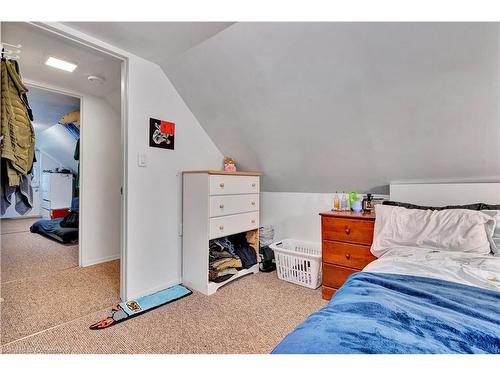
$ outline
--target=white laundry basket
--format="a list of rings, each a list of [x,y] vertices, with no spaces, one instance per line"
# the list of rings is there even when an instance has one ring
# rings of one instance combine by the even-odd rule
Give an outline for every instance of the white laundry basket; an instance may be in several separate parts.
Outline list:
[[[278,278],[284,280],[313,289],[318,288],[321,284],[321,248],[320,244],[311,242],[300,241],[292,239],[285,239],[271,244],[270,247],[274,252]]]

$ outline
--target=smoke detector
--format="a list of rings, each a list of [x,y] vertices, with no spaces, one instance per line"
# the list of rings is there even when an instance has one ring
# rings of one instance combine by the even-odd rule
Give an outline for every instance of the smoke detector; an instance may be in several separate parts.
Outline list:
[[[100,76],[94,75],[89,75],[87,78],[89,82],[93,83],[102,84],[105,80],[105,78]]]

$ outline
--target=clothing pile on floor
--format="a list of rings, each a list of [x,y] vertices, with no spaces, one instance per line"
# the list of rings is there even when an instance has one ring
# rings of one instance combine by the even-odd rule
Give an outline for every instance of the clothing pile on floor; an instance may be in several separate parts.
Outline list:
[[[242,269],[247,269],[253,267],[257,262],[256,242],[257,244],[256,232],[248,232],[246,233],[241,233],[213,240],[210,241],[209,250],[209,281],[220,283],[226,281]]]
[[[43,219],[36,221],[30,228],[31,233],[37,233],[49,238],[65,244],[72,243],[77,243],[79,238],[79,197],[73,198],[70,212],[63,218],[48,220]]]

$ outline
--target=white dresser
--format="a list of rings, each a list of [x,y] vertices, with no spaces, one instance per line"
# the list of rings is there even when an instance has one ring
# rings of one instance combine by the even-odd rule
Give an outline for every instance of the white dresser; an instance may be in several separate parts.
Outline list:
[[[209,282],[209,240],[218,238],[238,233],[254,230],[258,231],[259,225],[259,208],[260,172],[236,172],[232,173],[221,171],[188,171],[183,173],[183,253],[182,280],[183,284],[204,294],[209,295],[215,293],[218,288],[246,274],[259,272],[258,264],[248,269],[243,269],[228,280],[221,283]]]
[[[57,210],[66,210],[71,207],[72,195],[72,190],[73,176],[69,173],[55,173],[45,172],[42,174],[41,187],[41,213],[44,218],[53,218],[53,212]]]

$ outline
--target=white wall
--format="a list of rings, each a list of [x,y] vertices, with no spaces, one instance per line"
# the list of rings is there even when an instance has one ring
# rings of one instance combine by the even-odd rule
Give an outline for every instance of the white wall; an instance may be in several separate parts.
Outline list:
[[[120,117],[104,99],[84,94],[82,101],[81,124],[80,159],[81,163],[80,172],[80,263],[82,267],[118,258],[120,257],[120,239],[121,197],[120,192],[122,172],[121,167],[121,128]]]
[[[77,141],[65,128],[64,125],[56,124],[40,132],[36,133],[36,147],[50,156],[53,160],[57,162],[58,167],[70,169],[72,173],[77,173],[77,163],[74,159],[74,153]],[[36,117],[36,113],[34,110],[34,114]]]
[[[261,226],[266,225],[273,225],[275,232],[275,240],[290,238],[316,242],[321,242],[321,223],[319,213],[332,209],[334,193],[299,193],[277,192],[262,192],[260,198]],[[376,197],[389,198],[383,195],[376,195]]]
[[[241,22],[227,28],[163,66],[176,88],[222,152],[235,158],[243,169],[262,170],[262,191],[325,192],[351,190],[388,194],[389,181],[415,179],[431,180],[450,179],[457,180],[486,178],[500,181],[500,69],[500,35],[498,23],[459,23],[267,22]]]
[[[64,166],[53,158],[47,153],[40,149],[39,154],[39,161],[38,159],[40,174],[45,170],[52,170],[56,168],[64,168]],[[41,175],[38,177],[41,178]]]
[[[320,218],[319,213],[331,209],[333,202],[333,194],[303,193],[269,192],[262,192],[260,199],[261,225],[273,225],[275,232],[275,240],[289,238],[293,238],[307,241],[320,242],[321,240]]]
[[[181,174],[183,170],[220,168],[223,156],[212,142],[158,65],[134,56],[129,56],[129,95],[127,184],[127,277],[126,294],[128,299],[160,290],[181,282],[181,238],[178,233],[181,222]],[[150,117],[176,122],[175,151],[149,147],[148,134]],[[139,152],[147,154],[148,164],[145,168],[137,166],[137,156]]]

